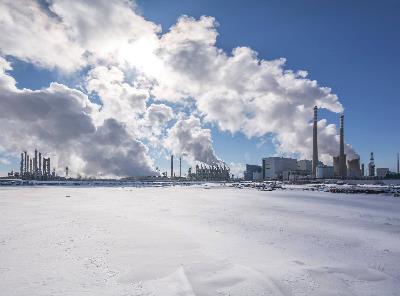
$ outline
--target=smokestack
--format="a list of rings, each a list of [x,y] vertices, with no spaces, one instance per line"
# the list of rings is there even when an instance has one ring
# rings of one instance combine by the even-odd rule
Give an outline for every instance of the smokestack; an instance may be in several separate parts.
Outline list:
[[[172,154],[171,157],[171,171],[170,178],[173,179],[173,158],[174,158]]]
[[[46,173],[46,159],[47,158],[43,157],[43,163],[42,174],[45,175]]]
[[[42,169],[42,155],[39,151],[39,163],[38,168],[40,172]]]
[[[27,151],[24,151],[24,173],[28,172],[27,171]]]
[[[363,178],[365,175],[365,166],[363,162],[361,169],[361,174]]]
[[[316,170],[318,163],[318,153],[317,130],[317,122],[318,110],[317,106],[314,106],[314,110],[313,129],[313,152],[312,169],[312,173],[315,178],[316,175]]]
[[[181,166],[181,162],[182,158],[180,156],[179,161],[179,176],[181,179],[182,176],[181,174],[182,170],[181,172],[182,167]]]
[[[35,149],[34,164],[34,173],[37,174],[37,169],[38,157],[37,150]]]
[[[397,174],[400,174],[400,166],[399,153],[397,153]]]
[[[24,172],[24,170],[23,172],[24,168],[24,155],[25,154],[21,153],[20,169],[20,174],[21,180]]]
[[[346,164],[346,160],[344,152],[344,117],[343,113],[340,117],[340,149],[339,160],[340,176],[342,179],[346,178],[347,171]]]

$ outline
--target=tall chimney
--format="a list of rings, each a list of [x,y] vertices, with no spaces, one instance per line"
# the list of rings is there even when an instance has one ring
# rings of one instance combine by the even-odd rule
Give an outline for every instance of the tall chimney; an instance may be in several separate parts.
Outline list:
[[[174,158],[172,154],[171,157],[171,171],[170,178],[173,179],[173,158]]]
[[[181,163],[182,165],[182,159],[180,156],[179,161],[179,175],[180,179],[182,176],[181,171],[182,173],[181,169],[182,169]]]
[[[397,174],[400,174],[400,166],[399,153],[397,153]]]
[[[20,169],[20,174],[21,180],[24,172],[24,155],[25,154],[21,153]]]
[[[37,174],[37,168],[38,160],[38,156],[37,149],[35,149],[34,164],[34,174]]]
[[[38,169],[40,173],[42,170],[42,155],[40,151],[39,153],[39,160]]]
[[[316,170],[318,163],[318,153],[317,130],[318,110],[317,106],[314,106],[314,110],[313,129],[313,150],[312,169],[312,173],[315,178],[316,175]]]
[[[24,151],[24,173],[27,173],[27,151]]]
[[[344,153],[344,117],[343,113],[340,117],[340,149],[339,160],[340,176],[342,179],[346,178],[347,173],[346,162],[346,157]]]

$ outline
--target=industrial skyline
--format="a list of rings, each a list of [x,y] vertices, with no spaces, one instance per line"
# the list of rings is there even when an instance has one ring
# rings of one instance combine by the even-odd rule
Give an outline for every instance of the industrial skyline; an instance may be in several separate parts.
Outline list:
[[[395,159],[400,147],[399,137],[393,137],[391,127],[395,126],[399,104],[393,89],[398,75],[394,72],[399,43],[395,29],[399,18],[393,18],[393,3],[369,4],[359,11],[355,4],[298,2],[285,5],[259,2],[255,7],[241,3],[228,13],[220,2],[212,5],[206,1],[199,7],[189,3],[177,5],[175,1],[153,6],[148,0],[138,3],[137,9],[122,1],[107,1],[101,8],[82,1],[84,8],[93,19],[80,18],[79,0],[68,6],[58,6],[54,0],[47,6],[31,0],[26,6],[16,1],[2,5],[0,44],[1,86],[0,123],[2,130],[0,140],[0,171],[4,174],[19,165],[19,151],[37,147],[64,156],[60,168],[69,163],[71,175],[82,171],[85,175],[114,176],[149,175],[158,167],[163,171],[170,171],[169,155],[186,155],[182,165],[184,173],[196,161],[210,165],[221,159],[234,171],[248,163],[255,163],[269,154],[312,159],[312,108],[317,104],[319,136],[318,161],[314,158],[314,174],[319,160],[326,162],[332,152],[330,148],[339,145],[339,115],[346,110],[346,138],[348,145],[355,146],[366,171],[370,152],[375,152],[377,167],[386,167],[393,171],[397,169]],[[124,11],[123,20],[105,25],[102,21],[102,8],[107,12]],[[39,18],[29,26],[22,22],[33,13]],[[287,40],[302,40],[302,51],[294,47]],[[365,69],[381,69],[374,81]],[[344,27],[337,28],[337,20],[326,11],[334,11]],[[254,33],[261,27],[265,29],[265,39]],[[363,54],[371,46],[382,49]],[[346,13],[350,7],[355,8],[350,18]],[[347,163],[338,153],[342,167]],[[171,6],[172,10],[159,10],[166,5]],[[310,27],[302,20],[308,20],[314,24]],[[122,16],[111,15],[110,19],[118,19]],[[30,36],[29,47],[24,36]],[[347,59],[354,61],[350,69]],[[48,28],[55,29],[49,35]]]
[[[314,106],[313,111],[312,148],[312,160],[303,159],[299,160],[292,158],[271,156],[263,158],[260,165],[256,165],[246,164],[246,169],[243,174],[245,180],[259,181],[262,180],[274,179],[290,181],[311,181],[315,179],[340,179],[344,180],[353,179],[376,179],[389,177],[392,178],[400,178],[399,172],[400,160],[397,153],[397,171],[392,171],[388,168],[376,168],[373,151],[370,154],[370,159],[368,165],[368,171],[365,175],[365,164],[360,162],[360,157],[357,153],[351,158],[347,159],[345,152],[344,113],[340,114],[339,149],[339,155],[332,155],[332,161],[333,165],[328,165],[319,161],[318,148],[318,106]]]

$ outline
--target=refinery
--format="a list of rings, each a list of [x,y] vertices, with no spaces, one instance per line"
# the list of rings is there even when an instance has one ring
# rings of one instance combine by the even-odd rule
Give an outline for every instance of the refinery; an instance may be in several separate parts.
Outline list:
[[[12,171],[8,173],[8,178],[18,178],[22,180],[35,180],[42,181],[55,180],[66,179],[57,175],[55,168],[51,169],[51,157],[42,157],[42,153],[35,150],[33,157],[29,155],[27,151],[22,152],[20,156],[20,171]],[[68,177],[68,167],[66,167],[66,177]]]

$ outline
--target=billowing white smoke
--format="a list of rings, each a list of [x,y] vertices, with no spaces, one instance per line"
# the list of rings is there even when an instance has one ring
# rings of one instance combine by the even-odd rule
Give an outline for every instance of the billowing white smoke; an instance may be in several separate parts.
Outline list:
[[[189,158],[190,162],[199,161],[211,165],[216,165],[222,163],[215,155],[212,144],[211,134],[211,130],[201,128],[201,124],[199,119],[192,116],[191,118],[178,120],[175,125],[171,128],[165,141],[165,145],[176,155],[182,155]]]
[[[4,69],[10,69],[10,66],[0,57],[0,124],[2,128],[0,140],[0,146],[5,148],[9,151],[21,151],[27,149],[32,151],[36,148],[44,152],[57,152],[58,163],[59,167],[69,166],[73,172],[94,176],[127,175],[149,175],[153,174],[151,159],[147,155],[147,149],[140,141],[133,139],[123,124],[114,119],[109,118],[104,121],[100,125],[96,126],[93,119],[99,107],[89,101],[86,95],[78,91],[56,83],[51,84],[48,88],[36,91],[16,89],[14,80],[4,73]]]
[[[258,58],[256,52],[247,47],[237,47],[230,54],[216,47],[217,25],[214,18],[204,16],[197,20],[183,15],[168,32],[161,34],[160,27],[137,14],[131,1],[123,0],[105,0],[83,1],[76,0],[18,1],[5,0],[0,3],[0,55],[14,57],[44,68],[57,70],[68,76],[84,75],[83,82],[76,86],[84,92],[59,84],[53,84],[48,88],[36,91],[17,89],[11,76],[2,73],[0,101],[3,126],[0,145],[8,151],[25,149],[38,145],[53,150],[59,157],[61,165],[74,163],[77,170],[87,174],[117,175],[150,174],[152,162],[143,143],[167,149],[176,154],[185,154],[190,159],[211,164],[219,161],[213,150],[210,131],[202,126],[208,123],[215,124],[221,131],[240,132],[251,138],[273,133],[278,154],[296,153],[309,158],[311,154],[312,135],[310,122],[314,105],[338,113],[343,111],[342,105],[329,88],[319,86],[315,80],[308,79],[306,71],[285,70],[285,59],[267,61]],[[319,149],[323,159],[328,159],[339,151],[336,127],[319,120]],[[89,102],[88,94],[99,95],[100,106]],[[6,61],[0,59],[4,69],[9,67]],[[353,154],[351,147],[347,146],[348,155]]]

